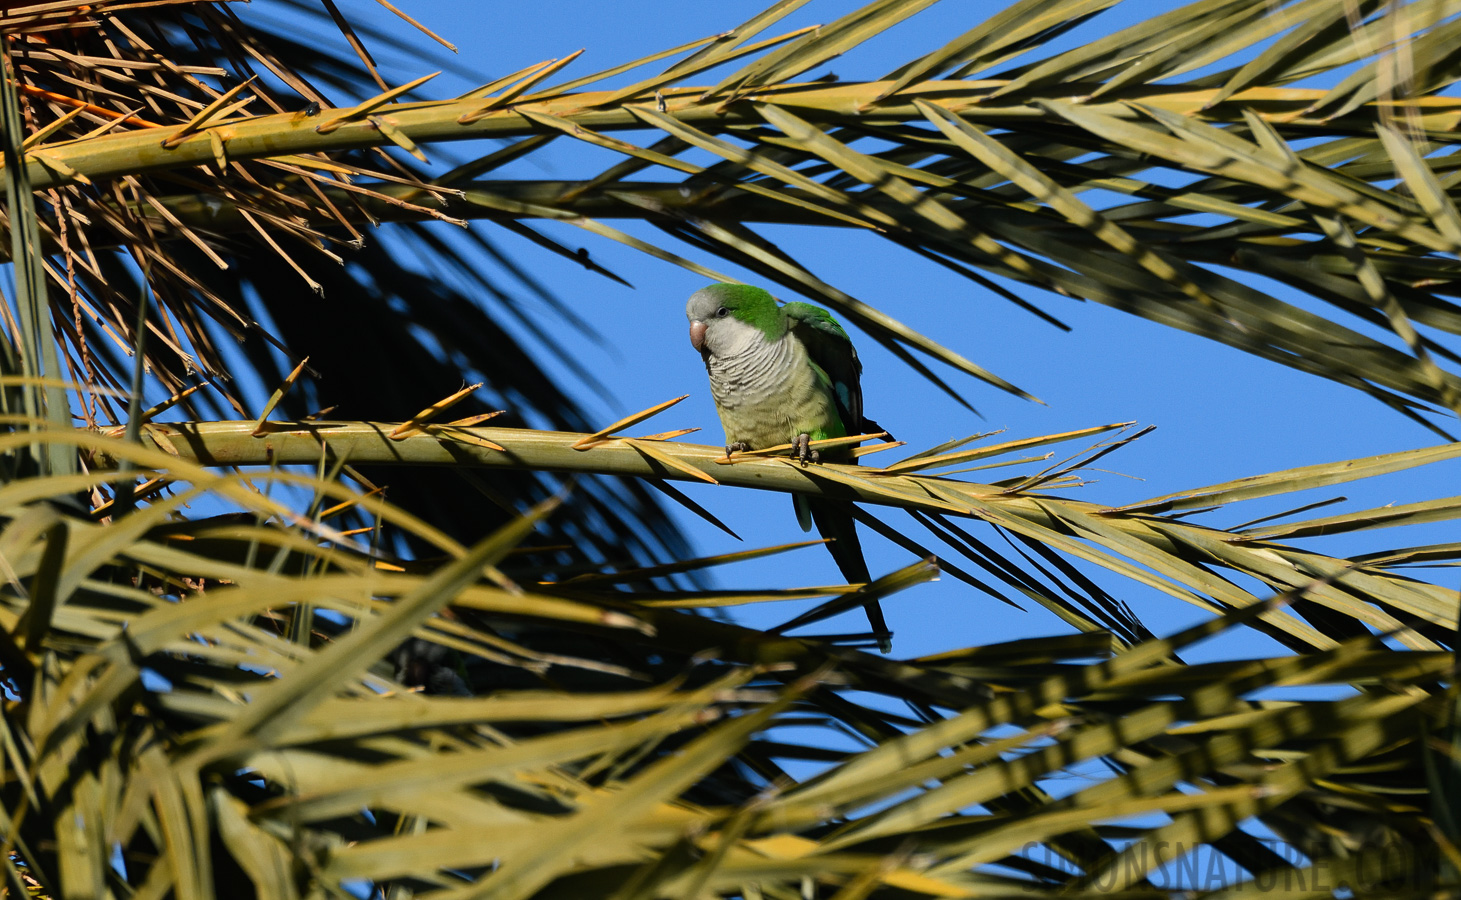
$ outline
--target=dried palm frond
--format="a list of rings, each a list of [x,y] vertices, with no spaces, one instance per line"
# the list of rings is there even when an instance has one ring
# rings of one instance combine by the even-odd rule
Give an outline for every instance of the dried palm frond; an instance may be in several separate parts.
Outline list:
[[[424,279],[387,246],[352,247],[377,219],[486,220],[584,264],[530,220],[558,220],[711,277],[710,254],[828,304],[919,368],[932,358],[1016,394],[1018,387],[819,276],[754,230],[757,223],[814,222],[881,235],[1018,304],[1033,290],[1095,300],[1348,385],[1417,417],[1456,403],[1457,270],[1455,20],[1448,6],[1316,0],[1204,0],[1060,52],[1049,44],[1111,5],[1105,0],[1021,0],[879,79],[797,81],[931,3],[876,0],[822,27],[761,36],[799,3],[786,0],[730,31],[636,61],[669,67],[643,77],[632,64],[554,84],[568,57],[520,70],[456,99],[418,100],[432,82],[385,83],[356,29],[322,3],[361,62],[332,61],[224,3],[33,5],[3,37],[26,108],[23,173],[36,190],[58,328],[91,422],[117,424],[109,393],[139,350],[168,390],[227,368],[213,333],[246,336],[243,354],[276,396],[240,422],[140,423],[140,443],[77,429],[0,436],[0,451],[83,452],[88,471],[0,484],[0,829],[8,889],[54,896],[317,896],[361,889],[401,897],[764,896],[1166,896],[1214,884],[1164,878],[1165,851],[1242,867],[1222,887],[1281,877],[1310,894],[1322,873],[1391,895],[1454,892],[1457,595],[1402,566],[1457,562],[1458,544],[1387,547],[1345,560],[1289,541],[1457,517],[1456,499],[1314,515],[1314,503],[1228,529],[1190,521],[1197,512],[1455,458],[1457,444],[1253,476],[1114,508],[1060,495],[1128,433],[1050,465],[1034,449],[1108,434],[1115,425],[986,445],[962,439],[878,465],[801,467],[768,453],[719,462],[721,450],[593,428],[496,317],[521,312],[506,290],[493,310],[443,278]],[[616,525],[656,520],[643,501],[656,488],[715,522],[674,480],[823,495],[905,510],[951,553],[940,562],[906,530],[859,515],[918,556],[869,584],[703,590],[671,580],[794,547],[643,564],[677,534]],[[1040,604],[1082,633],[897,660],[861,653],[867,634],[802,635],[851,608],[922,584],[943,571],[994,601]],[[1201,607],[1212,619],[1162,640],[1079,562]],[[615,164],[552,184],[509,180],[499,167],[566,139],[617,152]],[[443,489],[383,491],[355,466],[405,462],[481,489],[452,507],[487,537],[441,526]],[[1293,656],[1187,665],[1180,656],[1198,641],[1236,627],[1262,631]],[[434,179],[418,161],[437,141],[511,140]],[[778,627],[757,631],[702,612],[784,599],[801,603]],[[448,423],[419,412],[457,391],[465,368],[489,405]],[[1268,295],[1257,278],[1275,278],[1361,322],[1356,326]],[[633,489],[589,482],[555,515],[553,472],[633,479]],[[436,234],[410,229],[407,245],[460,275],[467,267]],[[557,433],[475,421],[497,407],[545,415]],[[618,216],[650,222],[689,246],[657,245],[604,223]],[[1418,851],[1400,873],[1365,868],[1374,845]],[[299,414],[343,396],[342,421]],[[379,539],[385,527],[410,536],[414,554]],[[64,512],[79,492],[93,497],[91,517]],[[189,521],[190,502],[231,511]],[[326,378],[294,380],[303,356]],[[479,228],[474,249],[506,259]],[[999,465],[1000,482],[959,478]],[[1290,842],[1275,849],[1254,821]]]
[[[422,432],[392,439],[397,422],[278,422],[261,431],[250,421],[150,425],[144,441],[202,465],[314,464],[323,458],[348,459],[357,464],[453,465],[503,471],[550,471],[635,477],[652,481],[710,481],[716,485],[822,495],[906,511],[952,552],[942,555],[942,569],[990,597],[1017,605],[1012,596],[1032,601],[1082,631],[1105,630],[1132,644],[1151,635],[1129,610],[1065,562],[1065,557],[1082,560],[1213,613],[1255,606],[1262,597],[1241,585],[1250,578],[1276,592],[1306,588],[1294,611],[1268,614],[1249,624],[1294,649],[1329,649],[1356,635],[1378,631],[1417,651],[1454,647],[1459,603],[1454,590],[1407,577],[1392,569],[1407,562],[1461,559],[1457,545],[1388,551],[1360,564],[1280,541],[1461,518],[1461,500],[1447,496],[1405,505],[1228,529],[1185,521],[1187,514],[1391,473],[1461,458],[1461,443],[1320,464],[1194,489],[1116,508],[1051,493],[1056,488],[1076,486],[1093,459],[1140,436],[1142,432],[1097,444],[1054,466],[1024,455],[1030,448],[1076,441],[1127,426],[1113,425],[939,453],[924,452],[885,466],[802,465],[774,452],[748,454],[727,462],[723,449],[647,436],[561,433],[486,426],[423,426]],[[1013,563],[975,533],[988,525],[1044,558],[1078,585],[1073,593],[1041,583],[1041,566]],[[934,556],[904,528],[894,528],[859,510],[859,520],[921,557]],[[998,483],[979,483],[959,476],[983,459],[1019,469]],[[672,572],[657,567],[618,578],[567,582],[565,596],[583,598],[588,587]],[[650,607],[698,606],[694,593],[648,594]],[[710,606],[754,602],[755,596],[719,597]],[[849,605],[839,601],[808,620],[827,618]],[[691,510],[726,528],[691,500]],[[1293,517],[1307,508],[1264,519]]]
[[[1362,593],[1384,579],[1318,576],[1169,636],[1125,641],[1106,631],[969,647],[906,661],[713,620],[683,608],[728,598],[618,593],[613,584],[662,572],[595,572],[549,584],[537,579],[545,548],[532,533],[556,504],[543,504],[477,544],[466,547],[373,495],[315,476],[218,474],[167,452],[75,431],[56,441],[154,473],[179,490],[104,526],[58,513],[46,500],[76,488],[76,476],[0,487],[0,544],[10,567],[1,597],[0,808],[8,886],[58,898],[91,889],[293,897],[361,889],[436,897],[797,896],[816,888],[883,897],[1092,896],[1180,897],[1187,891],[1345,877],[1376,893],[1445,891],[1448,881],[1424,802],[1444,761],[1455,654],[1437,650],[1397,651],[1369,633],[1289,656],[1188,665],[1180,659],[1199,642],[1328,597],[1335,586]],[[347,504],[414,532],[444,559],[413,563],[378,555],[330,525]],[[304,515],[270,496],[289,483],[317,494],[319,515]],[[239,512],[190,522],[169,515],[207,496]],[[923,561],[876,582],[889,590],[925,582],[937,569]],[[683,563],[687,567],[730,564],[796,548],[776,547]],[[729,598],[734,602],[827,596],[834,586]],[[564,442],[556,451],[609,466],[615,447],[574,450]],[[729,471],[793,468],[765,459],[718,468]],[[868,476],[895,491],[918,475]],[[1169,863],[1190,853],[1203,863],[1190,873]],[[0,452],[32,438],[5,437]]]
[[[40,130],[76,113],[32,149],[32,177],[70,216],[65,256],[82,315],[72,351],[99,323],[125,336],[126,293],[89,276],[89,248],[120,245],[159,278],[158,365],[172,386],[194,365],[215,372],[218,358],[199,319],[205,314],[238,335],[258,328],[250,315],[169,266],[170,247],[187,243],[218,264],[240,238],[285,261],[305,285],[320,286],[318,271],[379,218],[489,219],[582,261],[519,220],[551,217],[709,274],[706,266],[608,227],[597,217],[634,216],[833,307],[933,378],[914,354],[926,354],[1012,392],[1015,386],[813,274],[810,264],[786,257],[748,227],[755,222],[809,221],[873,231],[968,276],[975,284],[1026,305],[1002,281],[1103,303],[1356,387],[1412,417],[1457,403],[1456,350],[1411,326],[1457,331],[1455,250],[1461,247],[1450,146],[1461,103],[1445,93],[1455,22],[1408,8],[1320,0],[1194,4],[1042,60],[1042,47],[1108,5],[1027,0],[879,80],[831,84],[793,79],[854,44],[873,39],[926,4],[872,4],[822,28],[746,43],[793,8],[781,4],[731,33],[551,87],[540,84],[568,58],[528,69],[449,102],[398,102],[431,86],[424,78],[339,107],[252,34],[229,6],[202,3],[148,11],[146,36],[119,13],[65,38],[13,38]],[[621,152],[625,162],[561,187],[506,181],[461,182],[534,150],[555,134]],[[520,139],[432,183],[383,154],[484,137]],[[1379,338],[1269,295],[1247,276],[1276,279],[1379,330]],[[580,89],[679,53],[665,73],[599,92]],[[652,163],[685,173],[681,184],[641,185],[624,179]],[[105,34],[126,62],[59,47]],[[679,85],[733,59],[733,72],[702,88]],[[229,90],[208,84],[206,60],[229,61]],[[1368,64],[1331,87],[1307,87],[1360,60]],[[724,161],[708,167],[680,158],[688,149],[707,150]],[[263,72],[288,85],[292,95],[258,81],[241,82]],[[649,130],[654,147],[610,134]],[[110,125],[121,133],[84,137],[83,130]]]
[[[329,101],[306,76],[278,57],[223,2],[44,4],[5,11],[19,22],[7,35],[6,49],[18,74],[31,158],[50,171],[69,171],[51,149],[107,135],[137,134],[164,149],[193,134],[208,135],[218,144],[209,164],[186,172],[146,174],[142,169],[102,181],[85,178],[41,191],[43,238],[55,261],[47,267],[68,364],[83,382],[121,384],[112,360],[140,345],[160,386],[175,393],[195,378],[222,379],[227,371],[214,334],[268,341],[290,352],[257,323],[253,311],[210,290],[190,260],[181,260],[171,242],[182,241],[202,253],[206,266],[224,270],[240,264],[239,251],[253,243],[299,271],[307,284],[319,286],[300,266],[299,258],[312,255],[337,261],[340,239],[321,230],[333,224],[357,242],[360,236],[342,210],[351,200],[337,203],[317,194],[318,185],[369,196],[347,174],[407,184],[429,198],[435,189],[381,156],[333,165],[319,154],[265,161],[229,160],[216,128],[219,123]],[[181,221],[157,198],[181,190],[200,193],[204,204],[229,206],[248,227],[242,243]],[[82,397],[81,412],[87,423],[117,421],[117,412],[103,393]],[[138,293],[146,289],[156,298],[144,341],[134,334]],[[429,205],[407,200],[398,202],[426,216],[437,214]]]

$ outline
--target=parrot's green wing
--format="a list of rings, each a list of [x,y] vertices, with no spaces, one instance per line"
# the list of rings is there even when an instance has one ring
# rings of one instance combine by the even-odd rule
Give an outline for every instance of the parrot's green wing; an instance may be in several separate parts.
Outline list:
[[[824,372],[831,382],[839,416],[847,434],[858,434],[863,426],[863,401],[860,380],[862,367],[850,338],[837,321],[826,310],[811,304],[800,302],[789,302],[781,308],[790,321],[792,332],[806,348],[810,361]]]
[[[793,335],[806,347],[809,361],[825,374],[831,383],[838,414],[846,433],[852,435],[882,429],[863,416],[863,399],[860,381],[862,367],[851,341],[846,332],[826,310],[808,303],[792,302],[781,307],[790,322]],[[848,501],[795,495],[792,499],[804,531],[814,523],[821,536],[833,539],[828,548],[840,570],[850,583],[867,583],[871,581],[856,530],[853,504]],[[878,601],[874,598],[864,604],[879,650],[886,653],[891,651],[891,636]],[[828,460],[856,463],[856,458],[837,453]]]

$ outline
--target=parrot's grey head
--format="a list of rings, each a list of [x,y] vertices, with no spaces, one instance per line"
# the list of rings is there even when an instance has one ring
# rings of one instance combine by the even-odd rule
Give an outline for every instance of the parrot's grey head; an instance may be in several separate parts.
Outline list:
[[[703,288],[691,295],[686,306],[686,315],[690,325],[690,339],[692,346],[704,356],[723,355],[731,348],[749,340],[769,340],[778,336],[782,313],[775,299],[763,289],[741,284],[721,283]]]

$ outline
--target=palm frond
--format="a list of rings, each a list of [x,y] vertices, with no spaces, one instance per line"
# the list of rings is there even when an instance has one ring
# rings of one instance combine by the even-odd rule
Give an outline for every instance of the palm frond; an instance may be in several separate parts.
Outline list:
[[[1262,598],[1239,585],[1246,576],[1279,592],[1305,588],[1295,611],[1266,614],[1255,626],[1293,648],[1328,649],[1356,634],[1356,625],[1384,633],[1419,651],[1453,646],[1458,607],[1455,592],[1388,572],[1384,565],[1363,566],[1276,541],[1280,539],[1448,520],[1461,516],[1461,503],[1449,498],[1232,531],[1184,520],[1192,509],[1216,509],[1247,500],[1342,483],[1460,457],[1461,444],[1327,463],[1205,487],[1118,508],[1052,495],[1050,489],[1071,483],[1091,458],[1088,450],[1052,467],[1015,459],[1031,470],[988,485],[936,473],[975,459],[1016,454],[1031,446],[1064,442],[1105,431],[1112,426],[1013,441],[983,449],[916,455],[884,467],[832,465],[802,466],[785,456],[752,453],[727,462],[722,448],[614,434],[558,433],[509,428],[424,426],[424,434],[389,439],[397,423],[271,422],[260,436],[251,421],[152,425],[145,439],[204,466],[312,464],[322,458],[347,459],[354,464],[465,465],[493,469],[609,475],[673,481],[711,481],[717,485],[829,496],[908,511],[956,554],[1083,630],[1111,630],[1135,642],[1148,634],[1130,613],[1095,590],[1072,598],[1009,576],[1023,567],[1009,562],[971,531],[974,521],[1012,534],[1047,553],[1084,560],[1212,612],[1251,607]],[[946,568],[1000,600],[1005,595],[946,563]],[[576,581],[565,586],[575,598],[587,587]],[[94,464],[105,469],[114,463],[101,456]],[[1410,558],[1406,551],[1392,551],[1397,562]],[[931,555],[924,547],[908,545],[921,556]],[[1431,560],[1450,557],[1433,548]]]
[[[534,221],[572,226],[713,279],[720,259],[831,307],[963,403],[966,392],[933,362],[1028,398],[942,334],[919,334],[882,297],[858,297],[759,233],[760,225],[818,224],[873,233],[1044,317],[1037,293],[1092,300],[1354,388],[1442,432],[1434,414],[1458,410],[1457,54],[1453,6],[1319,0],[1203,0],[1100,33],[1111,0],[1019,0],[877,78],[796,81],[933,4],[874,0],[818,28],[771,29],[805,1],[781,0],[737,28],[581,77],[563,54],[449,99],[430,99],[432,63],[391,85],[365,44],[396,39],[348,23],[333,2],[301,7],[340,29],[353,59],[302,42],[256,9],[200,0],[107,0],[6,8],[6,205],[25,314],[9,344],[39,359],[54,332],[62,352],[38,367],[5,360],[6,417],[0,459],[28,451],[85,465],[0,483],[0,851],[8,890],[46,897],[376,896],[649,897],[1167,896],[1212,888],[1184,860],[1223,870],[1219,893],[1347,878],[1355,895],[1432,896],[1455,891],[1456,591],[1415,577],[1418,567],[1458,565],[1461,544],[1391,542],[1345,559],[1298,545],[1305,538],[1456,519],[1456,497],[1359,511],[1299,497],[1281,514],[1228,508],[1456,458],[1458,443],[1256,475],[1113,507],[1071,497],[1095,462],[1141,436],[1124,424],[989,441],[989,433],[839,467],[677,442],[690,428],[639,434],[657,407],[599,430],[518,334],[530,334],[584,388],[596,382],[523,308],[529,296],[576,316],[493,240],[499,227],[606,277],[625,280]],[[699,573],[795,549],[782,545],[694,559],[661,514],[661,493],[722,528],[713,510],[671,484],[702,481],[700,498],[739,488],[833,497],[907,514],[917,529],[858,508],[858,519],[914,554],[911,563],[863,584],[704,587]],[[864,653],[870,634],[806,634],[876,596],[905,600],[942,573],[994,601],[1044,607],[1077,633],[899,659]],[[1207,620],[1163,639],[1134,614],[1108,576],[1199,606]],[[555,182],[515,180],[505,165],[573,140],[617,155]],[[1292,655],[1187,664],[1190,647],[1239,628],[1269,635]],[[117,407],[136,353],[168,400],[132,418],[139,440],[124,440]],[[792,601],[773,628],[735,625],[726,607]],[[467,376],[483,386],[443,420],[419,412]],[[74,386],[85,429],[37,418]],[[241,338],[248,385],[229,385],[221,335]],[[495,140],[448,169],[441,144]],[[619,218],[659,227],[662,243],[607,223]],[[477,220],[459,241],[421,226]],[[390,220],[396,234],[363,246],[366,227]],[[500,275],[467,265],[468,253],[494,259]],[[246,407],[289,373],[259,415]]]
[[[607,896],[633,888],[657,894],[798,894],[806,882],[881,895],[958,897],[1021,893],[1166,896],[1160,868],[1182,853],[1204,853],[1232,879],[1286,877],[1394,847],[1432,847],[1410,801],[1425,777],[1408,759],[1444,727],[1435,711],[1452,701],[1450,651],[1394,651],[1370,634],[1286,657],[1186,665],[1178,657],[1203,639],[1268,620],[1346,580],[1318,578],[1164,638],[1124,644],[1103,633],[976,647],[902,661],[719,622],[571,580],[559,586],[525,579],[543,506],[472,547],[463,547],[407,513],[335,481],[288,474],[215,474],[171,453],[76,432],[59,442],[132,463],[186,489],[104,526],[56,514],[46,500],[114,475],[55,477],[0,486],[0,544],[13,570],[1,598],[5,775],[0,787],[12,878],[56,897],[90,884],[211,894],[228,871],[257,893],[286,897],[362,884],[446,898],[487,890],[506,896]],[[440,547],[448,561],[419,564],[379,557],[260,490],[263,479],[355,505]],[[241,514],[183,522],[170,514],[209,493]],[[1288,841],[1287,856],[1239,827],[1255,816]],[[1354,685],[1328,698],[1273,699],[1275,690]],[[1395,883],[1415,887],[1434,859],[1413,854]],[[818,741],[847,730],[866,737],[863,746],[833,750]],[[91,863],[96,839],[114,847],[119,865]],[[603,446],[573,454],[585,460],[612,454]],[[893,698],[911,704],[912,716],[885,707]],[[726,468],[789,466],[758,460]]]
[[[1000,16],[882,81],[798,84],[789,80],[816,62],[880,33],[917,8],[873,3],[820,30],[761,51],[710,87],[673,87],[652,78],[632,88],[574,93],[584,79],[547,89],[434,102],[365,102],[306,115],[284,111],[195,123],[202,100],[173,111],[165,148],[143,127],[95,137],[72,136],[94,112],[63,125],[30,151],[33,185],[91,196],[85,185],[138,175],[169,182],[210,164],[235,172],[201,197],[148,188],[107,212],[109,220],[145,218],[150,234],[213,243],[204,227],[268,236],[277,228],[319,251],[325,228],[353,228],[379,214],[507,219],[625,215],[656,221],[708,252],[742,263],[787,287],[828,303],[911,361],[920,353],[1013,390],[1007,382],[813,274],[807,263],[768,254],[745,223],[796,221],[865,228],[947,262],[985,286],[989,276],[1113,306],[1360,389],[1412,418],[1456,402],[1455,350],[1413,331],[1411,321],[1453,334],[1461,318],[1451,300],[1458,229],[1447,148],[1461,105],[1445,94],[1449,21],[1409,9],[1308,2],[1197,4],[1040,60],[1043,46],[1105,5],[1039,4],[1017,30],[993,39]],[[533,138],[548,129],[683,171],[691,191],[676,201],[611,175],[553,188],[508,181],[473,186],[479,200],[442,211],[435,200],[460,197],[402,169],[361,168],[360,149],[488,138]],[[1273,296],[1245,281],[1243,273],[1270,278],[1368,322],[1379,334],[1367,334]],[[684,75],[734,52],[742,38],[686,46],[671,72]],[[608,135],[648,128],[679,141],[660,152]],[[1333,89],[1301,86],[1366,58],[1371,62]],[[246,174],[261,165],[298,182],[282,194]],[[678,158],[691,145],[717,153],[726,163],[709,169]],[[201,3],[199,12],[244,34],[238,21]],[[791,9],[780,6],[749,24],[747,37]],[[987,73],[1013,54],[1023,61],[1016,69]],[[1404,49],[1410,78],[1393,77]],[[1354,27],[1376,38],[1368,44],[1349,38]],[[296,79],[306,98],[323,99]],[[936,80],[953,68],[961,80]]]

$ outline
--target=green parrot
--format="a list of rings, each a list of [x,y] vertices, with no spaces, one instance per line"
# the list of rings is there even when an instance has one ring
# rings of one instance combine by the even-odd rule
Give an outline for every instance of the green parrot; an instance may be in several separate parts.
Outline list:
[[[691,343],[705,361],[715,402],[725,431],[727,454],[790,443],[802,464],[821,461],[823,455],[809,447],[811,441],[883,430],[862,414],[861,365],[849,336],[826,310],[801,301],[780,305],[766,290],[742,284],[720,283],[695,291],[686,304]],[[851,584],[871,581],[856,531],[851,502],[794,495],[795,509],[804,531],[815,523],[821,536],[834,539],[827,545],[841,572]],[[864,605],[880,650],[890,652],[891,636],[877,600]],[[850,448],[837,448],[824,454],[828,462],[856,463]]]

